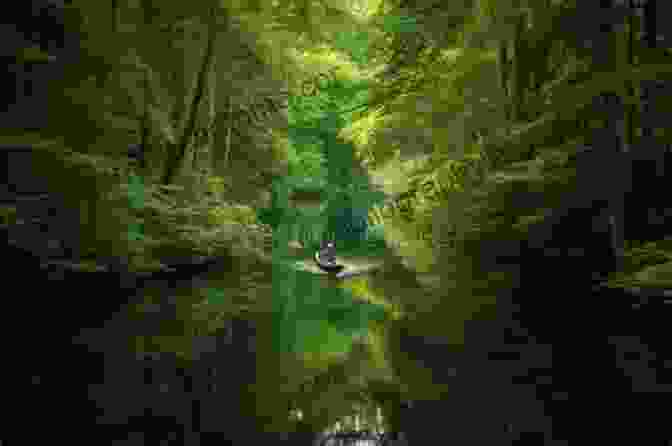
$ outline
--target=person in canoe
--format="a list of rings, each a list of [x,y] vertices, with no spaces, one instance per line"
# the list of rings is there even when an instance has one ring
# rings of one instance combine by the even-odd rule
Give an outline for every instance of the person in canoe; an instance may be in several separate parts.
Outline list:
[[[340,273],[344,268],[344,266],[336,263],[336,254],[335,243],[332,241],[327,241],[322,244],[321,249],[314,254],[314,260],[318,267],[323,271],[330,273]]]

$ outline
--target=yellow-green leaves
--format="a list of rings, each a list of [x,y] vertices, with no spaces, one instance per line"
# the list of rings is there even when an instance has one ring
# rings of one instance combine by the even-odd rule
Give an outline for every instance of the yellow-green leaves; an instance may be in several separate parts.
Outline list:
[[[231,187],[230,183],[230,179],[218,176],[212,176],[208,177],[207,181],[209,188],[212,193],[219,194],[223,194]]]
[[[256,213],[250,206],[236,205],[232,205],[228,206],[218,206],[211,208],[209,215],[213,219],[213,223],[220,224],[227,222],[235,222],[247,225],[252,224],[256,222]]]

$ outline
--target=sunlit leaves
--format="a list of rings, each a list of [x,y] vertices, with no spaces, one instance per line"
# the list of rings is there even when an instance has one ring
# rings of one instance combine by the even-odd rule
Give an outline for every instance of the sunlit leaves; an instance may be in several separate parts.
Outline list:
[[[256,214],[254,210],[248,206],[236,205],[231,205],[211,207],[209,212],[214,224],[218,224],[234,222],[247,225],[255,223],[256,219]]]
[[[300,173],[315,178],[324,177],[326,174],[325,166],[326,162],[323,154],[317,151],[308,152],[297,158],[290,174],[296,175]]]

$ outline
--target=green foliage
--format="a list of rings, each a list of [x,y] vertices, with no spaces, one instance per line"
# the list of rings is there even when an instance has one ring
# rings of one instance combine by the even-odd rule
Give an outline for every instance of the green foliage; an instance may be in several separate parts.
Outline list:
[[[368,33],[364,31],[358,32],[346,33],[338,34],[332,45],[335,49],[347,52],[347,53],[351,60],[357,64],[362,66],[367,63],[369,58],[368,44],[369,38]]]
[[[334,287],[322,287],[319,282],[319,276],[309,273],[295,270],[289,265],[284,263],[281,258],[276,258],[274,278],[276,327],[277,333],[274,338],[277,342],[276,347],[281,351],[300,353],[315,353],[344,354],[348,352],[354,339],[361,335],[368,327],[369,321],[383,319],[382,307],[371,304],[356,304],[348,290]]]

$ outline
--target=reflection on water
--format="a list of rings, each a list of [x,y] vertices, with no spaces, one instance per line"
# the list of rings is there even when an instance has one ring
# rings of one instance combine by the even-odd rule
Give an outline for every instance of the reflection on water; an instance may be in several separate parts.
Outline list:
[[[361,432],[354,432],[350,433],[344,432],[337,432],[339,433],[328,434],[319,441],[319,446],[407,446],[406,435],[402,432],[395,433],[389,432],[381,434],[376,434]]]
[[[405,294],[413,293],[434,284],[436,277],[419,277],[385,246],[369,251],[365,245],[360,250],[353,248],[337,250],[337,263],[345,265],[344,273],[338,276],[323,272],[314,263],[312,250],[290,250],[296,230],[291,223],[280,224],[274,233],[273,266],[273,304],[277,322],[275,339],[281,351],[346,354],[355,339],[367,330],[370,320],[384,320],[384,306],[366,302],[366,296],[355,296],[351,288],[342,284],[356,277],[369,277],[384,294],[397,294],[403,289]],[[401,296],[393,295],[387,297],[398,301]]]
[[[382,443],[375,439],[361,439],[349,440],[338,438],[331,437],[326,439],[322,444],[322,446],[382,446]]]
[[[274,266],[274,312],[277,318],[276,335],[278,346],[286,351],[334,354],[347,353],[356,339],[368,328],[369,320],[383,320],[384,308],[380,305],[358,301],[350,289],[325,280],[325,276],[297,269],[290,263],[279,261]]]

